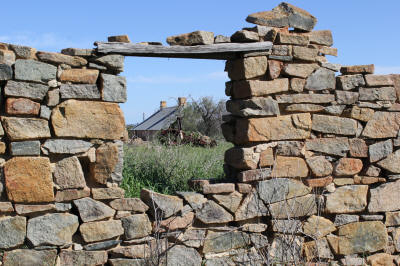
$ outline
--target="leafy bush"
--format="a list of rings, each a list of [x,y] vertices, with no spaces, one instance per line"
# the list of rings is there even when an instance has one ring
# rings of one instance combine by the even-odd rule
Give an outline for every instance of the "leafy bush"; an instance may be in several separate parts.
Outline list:
[[[139,197],[141,188],[147,188],[165,194],[172,194],[176,191],[189,191],[188,180],[193,179],[223,178],[224,174],[223,169],[224,155],[225,151],[233,145],[224,141],[215,147],[211,148],[196,147],[188,145],[172,146],[165,146],[157,144],[144,145],[140,146],[128,145],[125,146],[124,166],[123,175],[124,177],[122,185],[126,192],[126,197]]]

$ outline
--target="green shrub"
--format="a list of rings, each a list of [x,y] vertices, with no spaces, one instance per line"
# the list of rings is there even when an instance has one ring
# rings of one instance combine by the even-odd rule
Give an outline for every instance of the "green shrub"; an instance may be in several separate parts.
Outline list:
[[[142,146],[126,145],[125,150],[122,188],[124,188],[126,197],[139,197],[141,188],[147,188],[165,194],[172,194],[176,191],[189,191],[188,180],[193,179],[223,178],[224,174],[223,170],[224,154],[226,150],[233,146],[226,142],[222,142],[213,148],[205,148],[186,145],[176,146],[165,146],[157,144],[146,145]]]

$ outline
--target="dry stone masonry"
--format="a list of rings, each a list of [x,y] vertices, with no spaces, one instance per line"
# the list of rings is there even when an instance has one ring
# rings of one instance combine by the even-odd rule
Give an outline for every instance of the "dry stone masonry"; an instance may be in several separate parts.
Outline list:
[[[119,54],[103,54],[94,49],[67,48],[60,53],[37,52],[34,48],[9,44],[0,44],[0,82],[2,93],[0,159],[2,174],[0,180],[0,265],[264,265],[284,264],[313,265],[398,265],[400,261],[400,75],[374,75],[374,65],[341,66],[327,62],[326,55],[337,56],[331,32],[327,30],[312,31],[318,20],[306,11],[286,3],[282,3],[272,10],[248,15],[247,21],[257,26],[239,30],[229,37],[201,31],[168,37],[167,42],[172,46],[216,45],[227,43],[271,43],[271,49],[259,52],[240,53],[226,62],[226,70],[231,81],[226,83],[227,109],[231,114],[224,117],[223,132],[226,139],[236,145],[225,153],[226,183],[216,183],[206,180],[192,180],[191,184],[197,192],[178,192],[174,195],[163,195],[143,188],[140,198],[125,198],[121,188],[123,161],[123,141],[126,137],[124,117],[118,103],[126,102],[126,79],[118,74],[123,71],[124,56]],[[110,36],[108,42],[126,43],[131,42],[127,36]],[[146,42],[139,45],[156,46],[160,43]]]

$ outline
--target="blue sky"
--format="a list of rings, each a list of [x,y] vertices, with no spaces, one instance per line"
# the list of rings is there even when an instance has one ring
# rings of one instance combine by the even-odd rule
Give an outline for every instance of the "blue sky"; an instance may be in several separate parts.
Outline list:
[[[222,0],[180,1],[176,0],[162,1],[129,1],[115,0],[111,1],[71,0],[61,2],[45,0],[37,1],[15,1],[2,2],[2,16],[3,26],[0,32],[0,41],[32,46],[39,50],[58,51],[67,47],[91,48],[94,41],[105,41],[108,35],[128,34],[132,42],[151,41],[160,41],[164,43],[167,36],[199,30],[205,30],[229,36],[241,28],[252,25],[244,21],[248,14],[259,11],[270,10],[281,2],[274,0],[234,1]],[[333,31],[334,44],[339,50],[339,58],[329,57],[330,62],[345,64],[376,64],[376,73],[400,73],[400,50],[399,18],[400,0],[367,1],[363,0],[332,1],[310,0],[292,0],[291,3],[305,9],[319,19],[315,29],[329,29]],[[128,102],[122,105],[128,123],[140,122],[144,113],[148,116],[158,109],[160,100],[166,100],[169,105],[174,105],[178,96],[183,96],[197,98],[203,96],[212,96],[216,99],[224,98],[224,84],[227,78],[224,72],[224,62],[217,60],[162,59],[148,58],[126,58],[124,75],[128,81]]]

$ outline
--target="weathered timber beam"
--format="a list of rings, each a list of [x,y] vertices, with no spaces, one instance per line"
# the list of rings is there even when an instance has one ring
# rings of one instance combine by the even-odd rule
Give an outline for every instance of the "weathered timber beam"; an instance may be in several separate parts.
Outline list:
[[[206,45],[190,46],[172,46],[150,45],[133,44],[129,43],[105,42],[96,42],[97,52],[103,54],[118,54],[127,56],[150,57],[184,58],[199,59],[218,59],[222,60],[233,59],[238,57],[245,53],[262,52],[267,52],[271,50],[272,46],[272,42],[241,43],[227,43]]]

